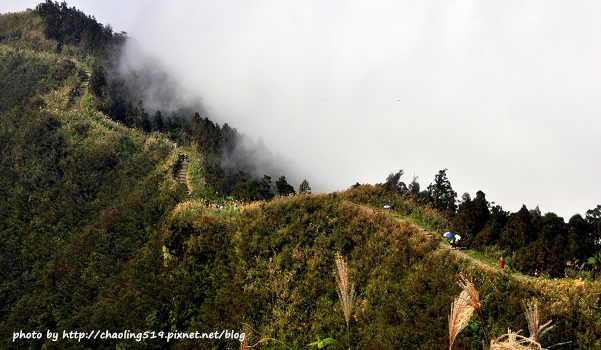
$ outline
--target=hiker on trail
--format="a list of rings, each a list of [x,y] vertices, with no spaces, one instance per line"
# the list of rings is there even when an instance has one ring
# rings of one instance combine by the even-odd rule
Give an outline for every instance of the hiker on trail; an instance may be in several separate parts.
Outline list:
[[[499,261],[499,265],[501,269],[504,269],[505,263],[505,261],[502,256]]]

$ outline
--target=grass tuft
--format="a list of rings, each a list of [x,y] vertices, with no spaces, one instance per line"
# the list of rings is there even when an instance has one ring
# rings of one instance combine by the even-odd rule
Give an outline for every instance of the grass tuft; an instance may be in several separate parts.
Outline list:
[[[519,334],[519,332],[513,332],[508,329],[508,333],[503,335],[500,337],[491,341],[490,350],[541,350],[543,349],[540,343],[530,338],[525,337]]]
[[[336,263],[337,291],[342,305],[345,321],[346,321],[347,335],[350,350],[350,343],[349,328],[352,310],[355,296],[354,283],[350,282],[349,275],[348,266],[344,258],[338,252],[336,255]]]
[[[528,302],[524,302],[525,312],[526,317],[528,324],[529,333],[532,340],[539,342],[541,337],[548,331],[555,327],[551,325],[552,320],[540,325],[540,322],[538,308],[538,301],[535,299],[533,299]]]
[[[468,324],[472,314],[473,314],[474,310],[470,296],[467,291],[463,290],[458,297],[455,298],[451,306],[451,313],[449,317],[449,349],[452,349],[452,346],[457,336]]]

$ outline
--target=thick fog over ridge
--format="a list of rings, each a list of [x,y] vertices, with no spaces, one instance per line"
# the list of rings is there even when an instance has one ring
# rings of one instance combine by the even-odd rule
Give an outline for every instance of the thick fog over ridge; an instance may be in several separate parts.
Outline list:
[[[415,172],[424,189],[439,169],[449,168],[448,175],[457,193],[483,191],[493,200],[512,212],[524,204],[567,217],[594,207],[601,196],[599,153],[601,66],[599,5],[581,5],[570,2],[510,2],[487,4],[468,1],[423,3],[390,1],[376,2],[293,2],[263,1],[258,3],[189,1],[173,3],[156,2],[144,9],[139,23],[130,30],[140,44],[166,64],[188,93],[196,94],[219,121],[226,121],[254,137],[263,137],[267,146],[295,160],[303,171],[326,182],[322,190],[343,189],[356,182],[380,182],[391,172],[404,168],[406,183]]]
[[[574,213],[583,213],[601,203],[601,137],[601,41],[601,4],[591,2],[547,1],[486,3],[471,1],[435,1],[431,2],[387,1],[370,2],[268,1],[133,1],[123,8],[108,0],[103,7],[89,0],[68,2],[103,21],[107,18],[116,31],[126,30],[142,50],[131,50],[131,63],[146,55],[155,57],[179,86],[174,87],[184,101],[199,101],[217,123],[228,123],[254,139],[263,138],[266,147],[293,160],[315,190],[323,191],[346,188],[356,182],[382,182],[389,173],[405,169],[404,182],[410,182],[414,173],[424,189],[439,169],[448,168],[449,179],[457,193],[484,191],[489,199],[514,212],[523,204],[559,214],[567,219]]]
[[[120,79],[125,79],[135,99],[143,102],[144,110],[153,114],[157,111],[161,111],[164,117],[191,119],[194,113],[198,113],[201,118],[207,118],[224,126],[231,122],[206,108],[198,94],[182,85],[173,75],[165,64],[140,46],[134,38],[130,37],[121,57],[118,71],[109,73],[109,76],[118,75]],[[264,174],[271,176],[274,183],[282,175],[287,176],[287,181],[297,186],[305,179],[307,174],[299,170],[296,164],[284,154],[270,150],[266,147],[261,137],[254,138],[242,132],[234,149],[235,159],[243,159],[253,165],[248,171],[256,178],[262,178]],[[222,164],[226,168],[235,167],[231,159],[224,158]],[[320,184],[319,179],[313,179],[315,184]],[[236,124],[228,126],[236,128]]]

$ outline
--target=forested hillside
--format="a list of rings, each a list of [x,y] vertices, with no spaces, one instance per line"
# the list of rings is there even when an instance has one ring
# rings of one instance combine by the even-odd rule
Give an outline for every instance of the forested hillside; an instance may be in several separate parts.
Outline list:
[[[297,193],[282,174],[257,174],[250,154],[262,146],[237,149],[243,137],[232,126],[215,124],[203,111],[147,112],[128,86],[132,83],[113,75],[115,60],[126,37],[74,8],[48,1],[31,11],[0,16],[0,184],[0,347],[8,349],[247,349],[306,349],[309,343],[333,338],[327,349],[448,349],[450,305],[459,294],[461,275],[473,282],[480,294],[482,320],[474,314],[454,342],[453,349],[479,349],[511,330],[528,330],[523,303],[534,298],[540,302],[540,321],[552,320],[555,326],[540,339],[544,348],[563,342],[562,349],[601,349],[601,287],[595,279],[601,257],[581,268],[582,262],[599,251],[599,207],[566,223],[559,217],[526,209],[510,214],[486,201],[484,192],[458,201],[443,169],[425,191],[415,180],[407,186],[401,181],[402,171],[378,185],[356,185],[344,192],[312,195],[306,180]],[[211,332],[229,329],[245,333],[245,340],[203,339],[167,341],[163,339],[12,339],[16,331]],[[508,270],[473,264],[440,242],[439,235],[449,229],[465,235],[465,247],[477,247],[487,258],[507,253]],[[522,274],[535,266],[551,277],[577,273],[582,279],[535,278]],[[189,152],[189,168],[185,185],[177,180],[183,152]],[[351,304],[342,298],[341,280],[346,278]],[[341,277],[341,260],[347,264],[347,275]]]
[[[87,76],[85,63],[79,59],[90,54],[84,46],[69,46],[68,39],[59,43],[56,38],[46,37],[43,18],[33,11],[0,16],[2,58],[0,62],[2,98],[0,125],[0,151],[1,155],[0,190],[2,201],[0,208],[0,298],[1,302],[0,319],[3,348],[22,347],[24,343],[10,343],[12,330],[70,328],[66,323],[71,318],[92,316],[87,311],[103,298],[103,293],[113,293],[120,284],[127,265],[157,232],[161,218],[172,209],[185,193],[169,175],[174,156],[173,144],[164,138],[144,135],[116,125],[87,118],[78,112],[73,92]]]
[[[473,200],[469,193],[464,193],[459,200],[447,175],[447,168],[437,173],[427,189],[420,191],[420,186],[415,177],[408,186],[402,180],[403,170],[389,175],[384,183],[378,185],[377,192],[372,195],[374,205],[394,205],[396,201],[386,197],[397,195],[419,206],[429,208],[439,213],[440,219],[436,229],[451,231],[462,236],[461,243],[462,247],[476,250],[497,259],[503,255],[512,268],[526,274],[542,273],[546,277],[563,277],[595,279],[601,270],[601,205],[587,211],[584,216],[575,213],[567,222],[553,212],[543,214],[538,207],[529,210],[525,205],[515,213],[503,210],[501,206],[490,201],[482,191],[477,191]],[[409,215],[413,213],[415,206],[395,208],[403,215]],[[364,198],[356,199],[364,202]]]

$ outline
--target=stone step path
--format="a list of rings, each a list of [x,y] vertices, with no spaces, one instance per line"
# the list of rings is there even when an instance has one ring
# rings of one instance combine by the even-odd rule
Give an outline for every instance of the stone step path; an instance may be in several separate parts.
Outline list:
[[[188,180],[187,174],[189,165],[189,158],[187,153],[180,152],[178,155],[179,159],[181,163],[181,167],[178,174],[177,178],[178,182],[186,185],[189,194],[193,193],[192,192],[192,188],[190,183]]]
[[[180,183],[187,184],[187,180],[186,178],[188,167],[188,161],[189,160],[186,159],[182,160],[181,167],[178,176],[178,180]]]

